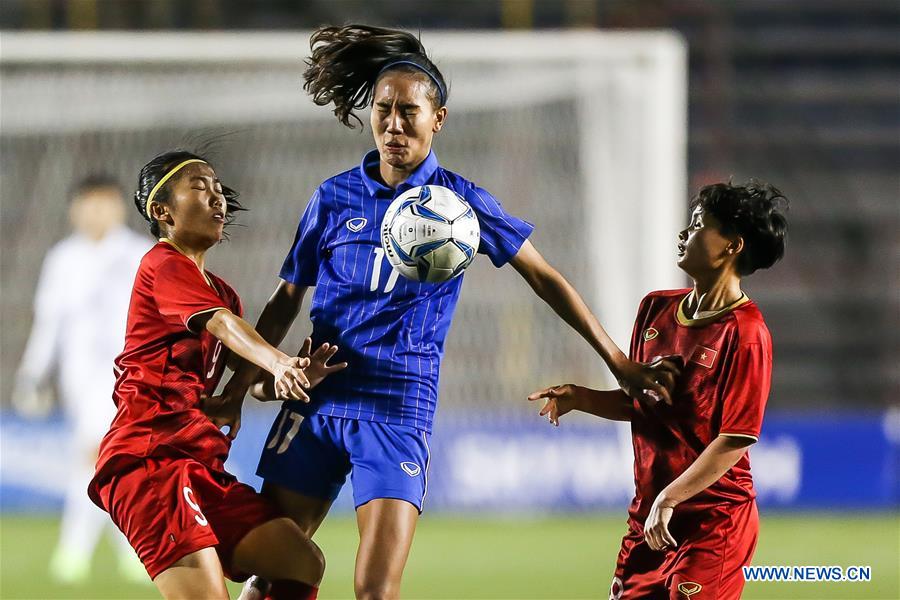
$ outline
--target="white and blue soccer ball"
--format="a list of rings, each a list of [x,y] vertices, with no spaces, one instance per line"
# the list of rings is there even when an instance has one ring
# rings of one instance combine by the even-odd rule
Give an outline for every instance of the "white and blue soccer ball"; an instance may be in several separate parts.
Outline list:
[[[394,269],[407,278],[415,281],[437,283],[446,281],[460,275],[474,259],[479,246],[480,230],[478,219],[471,207],[459,194],[445,187],[433,185],[411,188],[396,198],[389,207],[381,225],[381,239],[384,252]]]

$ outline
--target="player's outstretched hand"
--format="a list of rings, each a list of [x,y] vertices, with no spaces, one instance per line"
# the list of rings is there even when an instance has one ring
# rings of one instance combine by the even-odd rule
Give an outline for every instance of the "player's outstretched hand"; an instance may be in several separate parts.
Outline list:
[[[677,543],[669,532],[668,526],[674,511],[674,504],[666,500],[661,493],[654,501],[645,522],[644,529],[644,537],[648,545],[652,550],[659,551],[673,550],[677,545]]]
[[[616,374],[621,389],[632,398],[644,401],[648,398],[671,405],[672,401],[671,394],[678,376],[680,376],[683,361],[680,356],[672,355],[668,356],[657,357],[649,363],[642,363],[630,361]]]
[[[201,396],[201,409],[220,430],[224,427],[228,427],[227,436],[232,440],[236,438],[241,425],[241,414],[243,401],[243,397],[237,398],[228,395],[226,385],[226,390],[220,395],[211,397]]]
[[[335,355],[338,350],[338,346],[324,343],[311,353],[312,349],[312,339],[307,336],[299,353],[300,357],[309,359],[309,364],[304,370],[309,382],[309,387],[312,388],[319,384],[326,377],[332,373],[342,370],[348,366],[348,362],[343,362],[330,365],[327,363]]]
[[[310,387],[308,379],[303,369],[307,367],[310,362],[309,358],[293,357],[287,357],[277,362],[272,372],[274,383],[274,390],[277,397],[283,399],[300,400],[304,402],[309,402],[309,397],[304,390]]]
[[[550,422],[555,426],[559,427],[559,418],[576,408],[577,406],[581,388],[573,384],[565,384],[547,388],[534,392],[527,397],[528,400],[533,402],[541,399],[547,399],[539,414],[541,416],[546,416]]]

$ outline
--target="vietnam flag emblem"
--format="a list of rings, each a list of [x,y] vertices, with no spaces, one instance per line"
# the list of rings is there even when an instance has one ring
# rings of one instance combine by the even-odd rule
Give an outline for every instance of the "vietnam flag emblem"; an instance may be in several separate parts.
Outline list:
[[[708,368],[712,368],[712,367],[717,355],[717,351],[701,345],[698,345],[695,350],[689,362],[694,362]]]

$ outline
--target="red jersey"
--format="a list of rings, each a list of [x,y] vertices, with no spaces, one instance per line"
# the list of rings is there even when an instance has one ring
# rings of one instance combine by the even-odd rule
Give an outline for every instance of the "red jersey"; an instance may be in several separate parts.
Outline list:
[[[167,242],[159,242],[144,256],[137,273],[129,307],[124,350],[115,360],[117,378],[113,398],[118,410],[110,429],[101,443],[95,482],[102,478],[103,472],[113,472],[122,464],[148,457],[190,457],[214,470],[222,471],[231,442],[199,409],[201,395],[212,395],[222,375],[228,352],[217,338],[206,331],[192,331],[188,325],[190,318],[201,313],[225,308],[240,316],[242,309],[239,297],[229,285],[213,274],[201,272],[196,264]]]
[[[636,494],[629,511],[631,517],[642,525],[656,496],[688,468],[718,435],[730,435],[758,439],[771,380],[772,360],[771,337],[758,307],[746,297],[707,318],[690,320],[685,314],[683,307],[691,289],[652,292],[642,301],[635,324],[631,345],[631,359],[645,363],[663,355],[682,356],[684,367],[672,394],[673,406],[660,402],[652,405],[635,401],[632,431],[635,459]],[[679,513],[706,509],[713,505],[742,503],[755,497],[748,458],[747,453],[715,483],[678,507]]]

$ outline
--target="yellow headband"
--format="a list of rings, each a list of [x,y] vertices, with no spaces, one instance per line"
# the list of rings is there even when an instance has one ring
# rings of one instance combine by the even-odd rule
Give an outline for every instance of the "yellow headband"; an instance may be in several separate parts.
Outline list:
[[[153,199],[157,193],[166,182],[180,170],[187,165],[193,163],[200,163],[207,164],[205,160],[193,158],[183,161],[170,170],[152,189],[148,197],[145,207],[145,211],[148,218],[152,218],[150,212]]]

